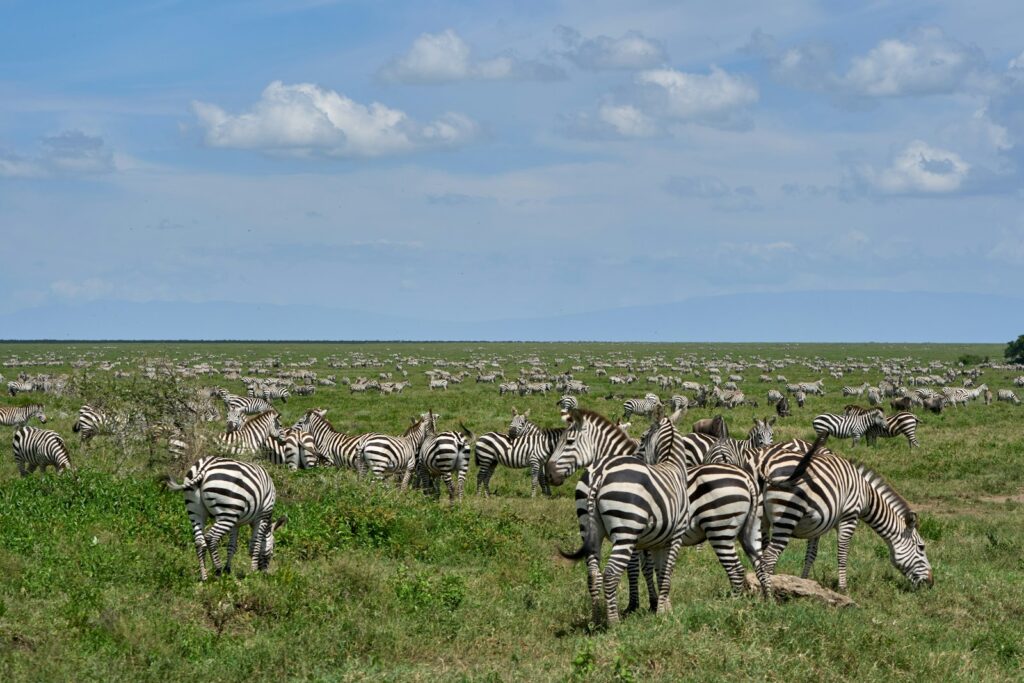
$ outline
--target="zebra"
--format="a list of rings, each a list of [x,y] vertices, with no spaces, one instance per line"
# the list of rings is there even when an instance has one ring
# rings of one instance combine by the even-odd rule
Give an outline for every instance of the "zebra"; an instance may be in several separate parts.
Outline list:
[[[754,417],[754,425],[749,432],[747,440],[739,440],[727,437],[719,438],[714,444],[704,455],[702,464],[723,463],[734,463],[754,458],[756,451],[763,447],[772,445],[773,437],[772,427],[775,422],[775,418],[761,420]]]
[[[904,435],[911,449],[920,445],[916,435],[916,428],[919,420],[914,414],[907,412],[899,412],[885,418],[885,428],[872,427],[866,433],[867,440],[869,445],[875,445],[878,436],[889,438]]]
[[[499,395],[503,395],[507,393],[517,393],[519,389],[519,386],[517,382],[504,382],[499,384]]]
[[[973,389],[950,387],[943,387],[942,392],[947,404],[950,404],[958,408],[961,404],[965,406],[972,400],[977,399],[988,387],[984,384],[979,387]]]
[[[673,395],[670,399],[669,406],[672,411],[682,410],[683,416],[690,407],[690,400],[687,396],[681,395]]]
[[[0,406],[0,425],[22,427],[34,417],[44,424],[47,422],[47,418],[43,410],[43,406],[39,404],[33,404],[24,406]]]
[[[256,414],[274,409],[267,399],[260,397],[235,395],[220,387],[215,387],[210,390],[210,395],[219,397],[224,403],[227,410],[232,411],[241,412],[245,414]]]
[[[477,439],[475,445],[474,459],[478,468],[476,494],[483,492],[486,497],[490,495],[489,481],[498,463],[508,466],[511,461],[512,442],[508,435],[495,432],[487,432]],[[542,486],[547,486],[547,482],[543,479]],[[546,494],[549,489],[545,489]]]
[[[551,495],[550,485],[544,474],[544,466],[563,432],[565,428],[541,428],[529,420],[530,409],[521,414],[513,407],[513,417],[508,430],[508,438],[509,446],[507,450],[501,449],[501,440],[489,440],[482,454],[478,441],[476,453],[476,460],[479,468],[477,477],[478,491],[482,484],[485,492],[489,493],[489,482],[498,464],[514,469],[531,468],[531,497],[535,497],[539,485],[544,494]],[[492,444],[500,447],[491,450]]]
[[[361,475],[369,472],[378,480],[382,480],[385,473],[402,474],[399,489],[403,490],[407,487],[417,462],[417,455],[423,442],[435,429],[435,416],[431,411],[413,422],[401,437],[379,434],[370,434],[365,436],[360,445],[360,459],[357,464]]]
[[[72,431],[79,434],[82,442],[88,443],[94,436],[109,433],[113,425],[111,417],[106,413],[94,407],[85,404],[80,407],[77,419],[72,427]]]
[[[447,391],[448,385],[448,380],[444,379],[432,379],[429,383],[429,390],[440,389]]]
[[[68,449],[62,437],[56,432],[52,430],[45,430],[23,424],[13,435],[13,447],[14,457],[19,473],[23,477],[35,471],[38,466],[41,472],[45,472],[47,466],[52,465],[59,475],[66,469],[72,468]]]
[[[997,389],[996,399],[999,401],[1009,402],[1015,405],[1020,405],[1020,401],[1013,390],[1007,389]]]
[[[446,431],[428,436],[420,447],[419,466],[435,491],[440,494],[436,486],[436,480],[439,476],[447,487],[450,505],[454,504],[456,496],[460,502],[463,496],[464,483],[469,469],[470,447],[473,437],[472,432],[460,423],[460,431]]]
[[[801,576],[807,577],[816,557],[819,538],[834,527],[838,533],[838,590],[845,592],[847,588],[847,561],[850,542],[859,520],[863,519],[889,546],[891,562],[916,586],[925,583],[931,587],[934,583],[933,575],[918,528],[918,518],[907,503],[877,474],[865,466],[852,463],[834,454],[817,452],[828,435],[822,435],[804,455],[799,452],[781,453],[779,458],[794,466],[790,475],[782,480],[769,481],[764,496],[765,514],[771,529],[768,543],[763,547],[762,560],[756,571],[765,595],[772,595],[771,580],[778,558],[792,537],[809,539]]]
[[[806,400],[806,396],[805,392],[801,390],[797,390],[794,394],[794,399],[797,403],[798,407],[803,408]]]
[[[797,385],[800,391],[804,392],[806,394],[811,394],[825,396],[825,391],[823,381],[820,379],[814,382],[802,382]]]
[[[840,415],[828,413],[818,415],[812,422],[815,431],[818,435],[829,434],[837,438],[852,438],[854,446],[858,445],[861,437],[871,428],[884,429],[886,425],[884,412],[878,407],[863,414],[855,415]]]
[[[621,419],[626,420],[633,414],[644,416],[652,414],[655,408],[662,405],[658,396],[652,393],[648,393],[641,399],[628,399],[623,404],[624,413]]]
[[[784,398],[784,395],[776,389],[769,389],[767,393],[767,402],[771,405],[775,405]]]
[[[598,556],[604,536],[611,538],[612,549],[603,574],[590,567],[592,599],[604,592],[607,622],[612,625],[619,621],[617,594],[619,579],[635,551],[652,551],[659,584],[656,611],[665,613],[671,609],[669,594],[672,573],[678,553],[690,521],[690,509],[687,491],[687,469],[681,452],[672,448],[663,460],[652,466],[632,454],[609,455],[591,475],[582,547],[572,553],[560,551],[566,559],[576,560]],[[596,613],[598,609],[597,600],[593,600]]]
[[[327,408],[309,409],[293,427],[308,432],[313,436],[317,451],[320,457],[328,461],[338,468],[358,469],[358,464],[361,457],[360,448],[365,435],[351,435],[337,432],[326,418]]]
[[[868,389],[870,385],[868,382],[864,382],[860,387],[844,386],[842,389],[842,394],[844,397],[855,396],[859,397]]]
[[[249,546],[251,560],[250,571],[268,571],[274,551],[274,532],[287,522],[287,516],[282,516],[272,521],[276,490],[272,480],[264,468],[256,464],[241,462],[215,456],[207,456],[193,464],[180,485],[168,476],[167,487],[175,491],[183,491],[186,508],[192,527],[200,569],[200,581],[208,580],[204,554],[209,551],[216,575],[231,573],[231,562],[236,550],[239,527],[248,523],[252,531]],[[225,533],[230,533],[228,551],[225,566],[221,566],[218,546]],[[208,532],[203,528],[210,517],[214,522]]]
[[[779,401],[775,403],[775,406],[778,417],[787,417],[791,415],[791,411],[788,399],[784,395]]]
[[[7,383],[8,392],[11,396],[15,396],[18,392],[33,392],[37,390],[36,382],[30,381],[12,380]]]
[[[562,395],[556,404],[561,410],[564,413],[571,411],[579,407],[579,402],[576,396],[569,395]]]
[[[236,431],[228,432],[218,435],[219,442],[224,450],[234,455],[255,454],[260,451],[266,441],[272,438],[280,438],[282,431],[278,412],[272,410],[264,412],[252,418]]]
[[[258,389],[251,386],[248,389],[250,397],[257,397],[269,401],[276,399],[281,399],[285,404],[291,395],[287,387],[275,386],[264,386]]]
[[[294,427],[282,429],[278,437],[272,436],[264,441],[260,451],[274,464],[285,465],[292,471],[316,467],[322,458],[330,464],[332,461],[320,455],[315,438],[307,431]]]

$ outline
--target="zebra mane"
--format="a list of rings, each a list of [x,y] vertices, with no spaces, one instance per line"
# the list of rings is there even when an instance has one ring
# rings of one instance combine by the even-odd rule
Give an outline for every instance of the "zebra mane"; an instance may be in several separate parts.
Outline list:
[[[876,472],[864,464],[857,462],[852,462],[858,471],[875,491],[902,517],[913,512],[909,503],[899,494]]]
[[[587,420],[591,422],[596,423],[600,426],[606,426],[625,433],[617,424],[605,416],[589,409],[577,408],[570,412],[571,419],[576,422]]]
[[[319,411],[324,410],[319,408],[312,408],[314,409],[309,409],[306,413],[307,420],[312,418],[314,415],[323,422],[329,427],[331,431],[337,432],[333,425],[326,416],[326,410],[323,415]]]

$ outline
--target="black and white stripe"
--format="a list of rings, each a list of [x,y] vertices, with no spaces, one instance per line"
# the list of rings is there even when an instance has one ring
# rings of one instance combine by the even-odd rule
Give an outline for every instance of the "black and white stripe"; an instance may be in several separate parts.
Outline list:
[[[335,467],[353,469],[358,470],[361,457],[360,448],[366,435],[362,434],[352,435],[341,433],[336,431],[326,417],[327,409],[309,409],[294,427],[308,432],[313,436],[319,455],[332,463]]]
[[[909,445],[912,448],[920,445],[916,435],[916,430],[919,420],[914,414],[907,412],[899,412],[885,418],[885,427],[881,428],[875,427],[870,428],[865,434],[868,444],[874,445],[878,437],[890,438],[902,435],[906,437]]]
[[[261,452],[272,464],[285,465],[292,471],[316,467],[321,457],[317,448],[316,442],[313,436],[304,430],[293,427],[282,429],[279,437],[271,436],[263,442]]]
[[[1020,401],[1013,390],[1005,389],[998,389],[996,397],[998,401],[1002,401],[1009,402],[1015,405],[1019,405]]]
[[[35,471],[37,467],[44,473],[47,466],[53,466],[58,474],[71,467],[68,448],[60,435],[56,432],[24,425],[14,432],[13,441],[13,449],[15,462],[21,476],[25,476]]]
[[[368,434],[361,443],[359,467],[361,475],[369,471],[376,480],[382,480],[386,474],[401,475],[400,489],[406,489],[416,465],[418,452],[425,439],[434,432],[434,415],[430,413],[422,416],[409,427],[401,437],[381,434]]]
[[[15,396],[18,392],[32,392],[37,390],[37,385],[31,381],[11,380],[7,384],[8,391],[11,396]]]
[[[550,495],[550,486],[544,474],[544,467],[564,432],[565,428],[542,428],[529,420],[529,410],[521,414],[513,408],[513,414],[508,433],[511,440],[511,448],[508,453],[508,461],[499,463],[511,468],[531,468],[531,497],[536,495],[538,484],[544,493]],[[485,487],[489,489],[489,479],[493,475],[494,465],[492,465],[485,476]]]
[[[868,430],[873,428],[881,430],[886,428],[884,412],[879,408],[864,413],[853,415],[845,414],[841,415],[828,413],[819,415],[812,422],[815,432],[819,435],[826,434],[838,438],[852,438],[854,446],[859,444],[860,439]]]
[[[765,512],[771,532],[756,573],[766,594],[771,594],[771,578],[779,557],[792,537],[809,539],[802,576],[808,575],[817,553],[818,539],[833,528],[838,531],[838,584],[841,592],[847,589],[847,563],[850,542],[859,520],[863,520],[888,543],[892,563],[915,585],[933,583],[933,576],[917,526],[917,516],[908,505],[879,475],[862,465],[856,465],[834,454],[816,452],[826,437],[822,435],[805,454],[798,451],[779,454],[779,461],[792,467],[788,477],[768,481],[764,497]]]
[[[656,394],[648,393],[642,398],[627,399],[623,404],[623,420],[628,420],[632,414],[646,416],[652,414],[656,408],[662,405],[660,399]]]
[[[37,418],[40,422],[45,424],[47,420],[46,416],[43,411],[43,406],[38,404],[23,406],[0,406],[0,425],[21,427],[33,418]]]
[[[460,431],[447,431],[427,436],[420,449],[419,465],[421,472],[430,482],[431,488],[439,493],[437,486],[437,478],[443,479],[448,491],[450,504],[454,503],[455,499],[462,500],[465,481],[469,467],[472,433],[462,425]]]
[[[252,530],[249,548],[251,571],[268,570],[274,551],[274,531],[287,521],[284,516],[272,521],[273,511],[276,500],[276,490],[272,480],[264,468],[256,464],[240,462],[215,456],[208,456],[197,461],[188,471],[181,486],[169,478],[168,487],[172,490],[183,491],[186,508],[192,527],[202,582],[208,578],[204,554],[209,551],[216,573],[231,573],[231,561],[236,550],[239,527],[248,524]],[[223,535],[230,533],[227,560],[222,570],[218,547]],[[206,521],[213,518],[213,525],[205,532]]]
[[[261,451],[268,439],[279,438],[282,432],[278,413],[272,410],[261,413],[251,419],[235,431],[221,434],[218,437],[219,442],[225,451],[235,455],[252,455]]]
[[[76,421],[72,427],[72,431],[79,434],[82,441],[88,443],[95,435],[109,434],[113,425],[113,421],[107,413],[86,404],[80,407]]]

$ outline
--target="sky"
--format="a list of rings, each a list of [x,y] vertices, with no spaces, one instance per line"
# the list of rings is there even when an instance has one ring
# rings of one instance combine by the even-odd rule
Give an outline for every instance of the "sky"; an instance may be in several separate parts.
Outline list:
[[[780,307],[800,292],[909,292],[1020,296],[1024,288],[1024,16],[1015,2],[696,2],[587,0],[496,2],[314,0],[223,2],[0,2],[0,317],[144,304],[218,310],[218,324],[264,303],[466,322],[547,317],[708,297],[777,293]],[[103,337],[104,319],[76,316],[69,337]],[[879,327],[906,311],[856,312]]]

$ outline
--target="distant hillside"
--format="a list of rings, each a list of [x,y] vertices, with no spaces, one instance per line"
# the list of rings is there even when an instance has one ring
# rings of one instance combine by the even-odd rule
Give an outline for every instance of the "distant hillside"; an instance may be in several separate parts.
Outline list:
[[[1024,299],[996,296],[910,292],[841,291],[741,294],[687,299],[676,303],[582,312],[557,316],[472,322],[408,318],[328,307],[262,305],[243,303],[94,302],[77,306],[53,305],[0,315],[0,339],[326,339],[349,340],[396,339],[420,340],[653,341],[1004,342],[1024,332]]]

